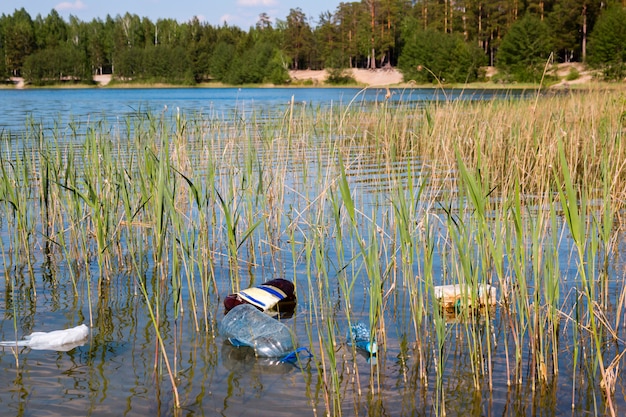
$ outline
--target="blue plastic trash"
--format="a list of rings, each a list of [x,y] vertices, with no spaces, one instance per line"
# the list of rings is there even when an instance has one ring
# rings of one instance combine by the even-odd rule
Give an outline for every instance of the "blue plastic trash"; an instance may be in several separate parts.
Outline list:
[[[377,352],[377,346],[376,341],[372,340],[370,331],[367,325],[361,322],[357,322],[359,323],[352,324],[348,330],[346,338],[348,346],[354,345],[358,348],[367,352],[374,356]]]
[[[249,304],[241,304],[230,310],[223,318],[219,326],[220,333],[234,346],[248,346],[254,349],[256,356],[261,357],[275,358],[282,357],[294,351],[295,351],[295,337],[289,328],[283,323],[262,312],[255,307]]]

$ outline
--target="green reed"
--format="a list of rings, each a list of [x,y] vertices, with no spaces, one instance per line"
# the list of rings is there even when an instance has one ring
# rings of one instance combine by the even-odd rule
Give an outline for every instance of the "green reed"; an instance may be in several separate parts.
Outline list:
[[[21,269],[25,264],[27,268],[32,294],[36,296],[35,278],[33,270],[32,247],[32,242],[35,232],[35,227],[32,209],[28,203],[31,198],[32,188],[30,171],[31,167],[29,155],[23,150],[11,151],[9,139],[4,145],[4,151],[9,156],[0,162],[0,199],[5,202],[5,206],[10,217],[6,221],[11,221],[11,225],[15,228],[11,233],[13,240],[11,244],[11,251],[12,255],[11,264],[15,263],[14,268]]]
[[[483,170],[477,174],[471,173],[457,153],[457,164],[459,168],[459,175],[464,187],[460,190],[459,203],[459,212],[463,214],[465,197],[471,206],[472,212],[469,221],[451,218],[449,229],[459,262],[457,276],[457,281],[464,291],[470,291],[461,295],[468,300],[460,305],[471,315],[467,318],[473,320],[473,311],[469,310],[466,304],[473,306],[480,306],[479,286],[492,284],[492,262],[489,254],[487,241],[492,234],[491,230],[492,226],[488,219],[490,208],[488,197],[490,192],[489,183]],[[493,378],[491,366],[492,349],[490,336],[491,318],[487,309],[484,319],[487,336],[483,338],[479,330],[482,326],[468,325],[466,328],[474,372],[474,386],[479,390],[481,383],[480,378],[486,367],[489,390],[493,387]],[[482,166],[479,152],[477,159],[477,166]]]
[[[418,187],[415,181],[414,174],[413,162],[407,160],[406,176],[405,180],[398,178],[394,184],[395,192],[391,201],[394,211],[394,220],[399,236],[401,274],[407,278],[405,283],[409,297],[409,310],[414,333],[416,337],[420,379],[425,380],[426,376],[422,340],[423,327],[427,313],[426,303],[422,295],[424,291],[423,283],[414,275],[418,266],[418,262],[421,244],[415,240],[420,226],[424,228],[426,236],[423,243],[424,270],[429,272],[430,279],[425,278],[432,283],[432,244],[428,238],[429,230],[428,218],[419,220],[420,213],[419,204],[427,182],[427,178],[422,178]],[[424,281],[424,271],[421,275]]]
[[[114,127],[98,122],[79,135],[79,125],[50,132],[33,129],[20,148],[3,137],[0,185],[4,226],[3,255],[5,275],[13,277],[12,288],[18,288],[13,267],[28,266],[43,241],[59,264],[66,264],[76,297],[86,287],[91,323],[95,298],[106,295],[111,278],[122,277],[140,293],[156,339],[157,361],[163,363],[177,404],[183,406],[177,390],[178,369],[173,361],[185,340],[168,333],[168,321],[200,331],[215,331],[221,294],[283,273],[294,281],[302,309],[303,334],[314,355],[313,368],[301,372],[315,387],[310,392],[311,402],[322,401],[326,415],[344,415],[347,402],[353,401],[356,413],[368,402],[383,401],[389,385],[393,334],[403,338],[403,362],[417,377],[407,383],[407,392],[423,391],[437,416],[452,412],[447,380],[455,375],[450,360],[465,357],[469,384],[475,392],[492,391],[496,372],[505,372],[507,382],[521,392],[525,382],[537,393],[557,380],[564,352],[573,356],[572,403],[582,373],[592,376],[590,386],[602,386],[608,410],[615,409],[611,399],[622,348],[619,312],[624,312],[624,291],[615,301],[608,285],[624,208],[625,170],[626,152],[621,143],[620,94],[593,93],[479,103],[439,103],[417,108],[406,102],[393,107],[387,101],[361,107],[357,101],[325,110],[293,102],[274,118],[240,117],[230,120],[178,113],[137,114]],[[438,307],[433,287],[450,283],[463,284],[469,304],[477,305],[480,284],[496,285],[499,301],[495,311],[461,307],[452,322]],[[360,375],[359,356],[345,346],[345,328],[364,316],[380,346],[378,364],[368,364],[369,379]],[[563,277],[568,271],[567,248],[575,254],[577,277]],[[563,294],[565,280],[579,280],[578,293]],[[499,366],[494,358],[503,349],[506,363]],[[617,315],[610,310],[617,301]]]
[[[606,380],[606,369],[603,346],[604,332],[598,320],[596,309],[600,307],[596,303],[597,298],[595,284],[595,261],[597,253],[598,242],[597,237],[598,235],[593,223],[585,221],[587,210],[587,197],[584,192],[576,192],[570,173],[563,147],[559,142],[559,154],[561,161],[561,174],[563,178],[563,188],[558,188],[559,195],[561,200],[565,218],[576,247],[582,291],[586,298],[590,331],[593,344],[591,348],[595,364],[599,368],[601,380]],[[612,399],[612,387],[605,383],[606,399],[610,414],[616,415]]]

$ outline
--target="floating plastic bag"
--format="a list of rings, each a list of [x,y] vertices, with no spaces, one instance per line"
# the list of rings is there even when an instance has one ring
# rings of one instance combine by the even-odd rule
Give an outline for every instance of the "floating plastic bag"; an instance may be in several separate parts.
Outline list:
[[[256,356],[261,357],[273,357],[277,358],[287,355],[295,350],[295,338],[291,331],[286,325],[264,313],[253,306],[249,304],[241,304],[231,309],[223,318],[219,326],[220,333],[229,340],[232,345],[237,346],[248,346],[254,349]]]
[[[49,332],[33,332],[32,334],[25,336],[23,340],[15,341],[4,341],[0,342],[0,346],[9,347],[28,347],[34,350],[45,350],[68,351],[75,347],[83,345],[89,334],[89,330],[85,323],[73,328],[62,330],[57,330]]]

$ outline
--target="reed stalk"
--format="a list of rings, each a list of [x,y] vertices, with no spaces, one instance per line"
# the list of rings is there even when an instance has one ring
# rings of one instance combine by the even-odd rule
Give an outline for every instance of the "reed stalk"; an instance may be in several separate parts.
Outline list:
[[[397,385],[432,405],[435,416],[455,412],[449,381],[457,376],[450,360],[462,364],[471,392],[491,392],[500,371],[520,395],[528,388],[538,400],[563,375],[572,375],[572,404],[581,401],[584,379],[602,390],[607,411],[615,416],[618,404],[613,393],[623,353],[620,342],[626,292],[615,277],[624,206],[626,151],[621,141],[623,96],[603,91],[483,102],[394,103],[389,99],[369,104],[360,101],[363,91],[348,103],[324,108],[292,102],[274,113],[234,112],[226,117],[165,111],[155,115],[138,112],[112,128],[101,122],[86,127],[80,120],[47,131],[33,125],[16,146],[14,139],[1,137],[0,185],[3,268],[13,297],[24,287],[35,289],[38,280],[32,263],[43,251],[67,271],[74,292],[78,300],[84,287],[92,325],[106,304],[109,279],[126,280],[144,300],[146,316],[155,332],[155,369],[170,378],[177,408],[183,406],[177,386],[182,329],[215,331],[221,292],[233,292],[261,277],[285,274],[296,284],[305,336],[314,355],[313,368],[301,373],[316,386],[310,392],[310,402],[322,401],[326,415],[347,415],[346,401],[353,400],[355,413],[368,406],[383,408],[395,364],[389,352],[397,354],[404,372]],[[454,322],[447,321],[434,298],[435,285],[461,283],[468,306],[477,302],[480,284],[497,286],[500,301],[492,312],[461,307]],[[377,364],[368,363],[368,380],[355,350],[343,349],[345,328],[363,316],[381,347]],[[505,364],[495,361],[503,342]],[[571,354],[574,367],[570,374],[564,355]],[[22,269],[30,270],[28,281],[20,283]],[[14,319],[23,312],[14,304]]]
[[[599,368],[601,378],[606,379],[606,368],[604,363],[602,333],[596,320],[595,304],[596,298],[593,270],[589,271],[586,266],[587,235],[586,224],[584,218],[587,212],[586,196],[582,193],[576,193],[564,151],[563,145],[559,142],[559,152],[564,189],[559,187],[558,191],[567,223],[577,250],[578,260],[578,271],[589,311],[588,317],[591,335],[593,342],[593,356],[596,364]],[[615,417],[616,413],[612,400],[611,389],[607,383],[605,386],[607,406],[611,415]]]

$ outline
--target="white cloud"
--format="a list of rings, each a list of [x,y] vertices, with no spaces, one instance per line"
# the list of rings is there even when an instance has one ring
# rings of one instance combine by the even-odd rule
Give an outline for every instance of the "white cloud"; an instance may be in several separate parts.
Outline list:
[[[73,2],[68,2],[68,1],[60,3],[54,7],[57,11],[69,11],[82,10],[86,8],[86,6],[81,0],[77,0]]]
[[[248,7],[255,7],[262,6],[266,7],[278,5],[276,0],[237,0],[237,4],[241,6]]]

